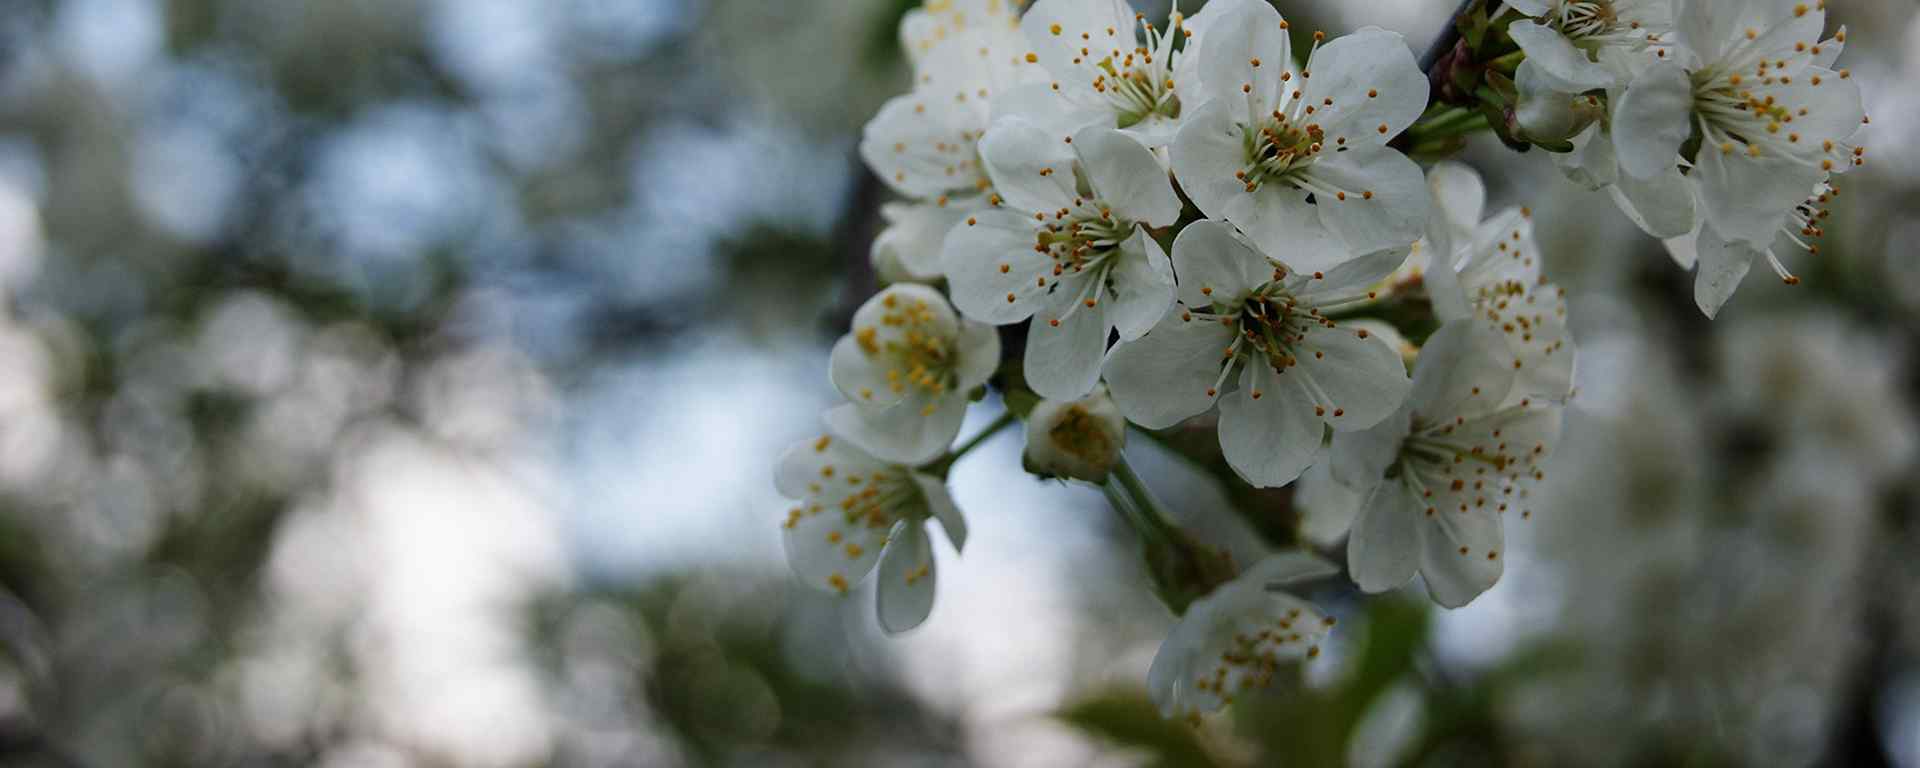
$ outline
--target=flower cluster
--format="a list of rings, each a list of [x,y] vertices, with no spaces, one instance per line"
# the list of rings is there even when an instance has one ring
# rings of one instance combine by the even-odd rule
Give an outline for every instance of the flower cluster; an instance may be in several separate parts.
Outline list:
[[[877,564],[880,623],[891,632],[919,625],[932,607],[933,567],[926,522],[938,521],[958,550],[966,529],[943,484],[947,469],[986,435],[1017,418],[1029,422],[1025,467],[1039,477],[1097,483],[1136,531],[1162,599],[1182,618],[1153,664],[1149,686],[1165,715],[1199,715],[1267,683],[1287,661],[1315,656],[1332,620],[1292,592],[1341,572],[1318,555],[1284,547],[1242,570],[1171,525],[1123,455],[1128,430],[1206,429],[1217,434],[1221,471],[1255,489],[1304,484],[1296,502],[1344,533],[1347,574],[1366,593],[1395,589],[1419,576],[1434,603],[1458,608],[1494,586],[1505,565],[1504,521],[1532,517],[1575,374],[1565,294],[1547,279],[1528,207],[1485,215],[1486,190],[1471,168],[1436,159],[1474,128],[1551,150],[1571,179],[1611,190],[1625,212],[1700,270],[1700,305],[1711,315],[1754,259],[1768,251],[1776,232],[1797,243],[1816,234],[1832,175],[1860,161],[1848,138],[1861,120],[1858,89],[1832,65],[1845,33],[1821,42],[1821,9],[1699,0],[1517,0],[1460,17],[1498,25],[1467,35],[1505,63],[1472,65],[1466,40],[1429,73],[1397,34],[1370,27],[1339,38],[1298,32],[1265,0],[1213,0],[1190,19],[1176,12],[1159,25],[1117,0],[1040,0],[1024,11],[1004,0],[931,0],[901,22],[915,83],[869,122],[859,149],[873,172],[905,200],[887,205],[872,257],[889,286],[865,303],[831,353],[831,381],[847,402],[826,413],[830,435],[795,447],[779,467],[779,490],[798,502],[785,519],[789,556],[806,582],[844,594]],[[955,449],[965,410],[992,386],[1008,414]],[[1500,100],[1502,111],[1461,107],[1461,93]]]
[[[1824,40],[1825,2],[1748,2],[1744,0],[1529,0],[1509,3],[1526,16],[1507,28],[1527,56],[1517,74],[1520,108],[1515,112],[1527,139],[1571,142],[1570,151],[1556,158],[1568,177],[1591,188],[1608,188],[1621,209],[1646,232],[1665,241],[1676,262],[1696,271],[1695,300],[1710,317],[1730,298],[1754,262],[1762,260],[1787,284],[1799,282],[1774,253],[1776,243],[1817,254],[1826,204],[1834,193],[1831,177],[1864,163],[1865,149],[1852,141],[1866,119],[1859,87],[1846,69],[1833,69],[1847,37],[1843,28]]]

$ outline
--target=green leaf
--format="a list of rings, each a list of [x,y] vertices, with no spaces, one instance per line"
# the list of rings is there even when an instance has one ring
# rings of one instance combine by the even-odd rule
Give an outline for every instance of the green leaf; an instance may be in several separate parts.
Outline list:
[[[1163,718],[1143,690],[1117,689],[1097,694],[1070,704],[1055,713],[1054,717],[1082,731],[1120,747],[1142,750],[1153,755],[1152,766],[1217,766],[1222,764],[1205,749],[1190,726]]]

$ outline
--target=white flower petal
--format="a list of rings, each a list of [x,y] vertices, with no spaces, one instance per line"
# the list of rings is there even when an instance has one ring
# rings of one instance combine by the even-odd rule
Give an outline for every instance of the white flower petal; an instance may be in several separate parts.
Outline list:
[[[1030,216],[1038,212],[1051,213],[1059,208],[1070,206],[1074,198],[1074,155],[1071,146],[1055,135],[1026,120],[1008,117],[996,120],[979,143],[979,153],[995,188],[1007,208]]]
[[[995,118],[1009,117],[1029,122],[1061,144],[1078,131],[1091,126],[1111,127],[1114,120],[1112,112],[1100,104],[1100,95],[1080,83],[1029,82],[1005,90],[992,103],[992,112]]]
[[[971,117],[955,115],[952,106],[917,91],[889,99],[866,125],[860,147],[862,157],[879,178],[901,193],[912,197],[931,198],[952,190],[970,189],[980,176],[970,143],[965,140],[963,132],[980,128]]]
[[[897,340],[904,337],[902,326],[885,320],[901,304],[923,312],[927,324],[921,331],[946,338],[958,331],[959,319],[946,299],[938,290],[928,286],[916,284],[900,284],[887,287],[864,302],[856,311],[851,324],[855,331],[872,328],[880,340]]]
[[[1206,44],[1187,54],[1199,56],[1199,76],[1205,90],[1198,92],[1200,99],[1217,99],[1230,106],[1235,119],[1244,120],[1250,115],[1266,115],[1281,105],[1282,73],[1292,68],[1293,63],[1289,39],[1279,12],[1267,3],[1240,3],[1213,20]]]
[[[1339,236],[1353,255],[1404,247],[1419,239],[1427,222],[1430,203],[1425,177],[1418,165],[1396,151],[1382,147],[1362,145],[1348,151],[1324,155],[1304,172],[1315,185],[1345,192],[1344,199],[1330,193],[1317,194],[1315,207],[1322,223]]]
[[[1007,324],[1023,320],[1043,305],[1048,294],[1046,287],[1039,284],[1038,278],[1046,277],[1051,284],[1053,261],[1048,254],[1035,251],[1035,223],[1032,217],[1007,210],[991,209],[976,212],[953,228],[946,241],[941,261],[948,278],[954,305],[969,317],[988,323]]]
[[[888,224],[875,239],[871,247],[874,264],[879,264],[891,259],[901,267],[909,278],[922,281],[937,280],[943,276],[942,253],[947,234],[973,211],[973,206],[955,201],[943,206],[932,203],[887,203],[881,207],[881,216]]]
[[[1230,101],[1215,98],[1198,105],[1183,105],[1183,123],[1169,150],[1172,169],[1182,189],[1204,213],[1211,217],[1224,218],[1229,207],[1235,201],[1251,197],[1245,190],[1246,183],[1234,175],[1245,169],[1244,127],[1232,115]]]
[[[1036,313],[1030,326],[1024,360],[1024,374],[1027,382],[1035,392],[1046,398],[1072,400],[1086,395],[1098,381],[1109,329],[1104,300],[1092,307],[1074,306],[1072,295],[1088,277],[1082,277],[1081,282],[1062,282],[1060,293],[1065,300],[1058,300],[1048,308]]]
[[[842,510],[837,502],[859,487],[848,488],[836,482],[834,488],[841,489],[837,495],[825,496],[811,504],[803,503],[795,508],[797,515],[790,510],[783,528],[783,543],[790,566],[801,581],[817,589],[842,592],[861,581],[873,568],[887,544],[889,528],[896,522],[890,517],[875,518],[860,513],[858,508],[850,511]]]
[[[830,409],[826,414],[826,421],[831,431],[877,458],[912,465],[917,465],[932,460],[948,448],[958,433],[968,401],[964,393],[952,393],[930,401],[922,395],[910,397],[893,406],[874,408],[849,404]]]
[[[1429,242],[1439,254],[1452,254],[1457,247],[1471,240],[1483,217],[1486,195],[1484,184],[1479,174],[1467,165],[1453,161],[1442,161],[1434,165],[1427,173],[1427,184],[1433,200],[1433,213],[1427,235]]]
[[[1328,460],[1317,463],[1307,469],[1293,487],[1296,507],[1301,511],[1300,534],[1304,539],[1321,547],[1331,547],[1346,537],[1365,497],[1361,491],[1357,491],[1334,478],[1330,466],[1339,459],[1330,456]]]
[[[883,629],[891,635],[918,627],[929,615],[933,604],[936,582],[933,556],[929,538],[921,521],[908,520],[887,547],[879,565],[878,581],[876,587],[878,616]]]
[[[1039,0],[1022,16],[1021,27],[1041,63],[1055,80],[1089,82],[1102,73],[1097,64],[1115,49],[1132,50],[1137,42],[1134,31],[1137,27],[1132,11],[1123,0]]]
[[[1465,605],[1494,585],[1502,574],[1505,560],[1504,544],[1500,516],[1487,509],[1460,510],[1443,508],[1428,516],[1423,514],[1420,570],[1432,599],[1442,607],[1457,608]]]
[[[913,473],[910,478],[919,486],[929,513],[941,526],[957,553],[963,551],[968,535],[967,523],[962,513],[953,500],[946,483],[942,480],[925,474]]]
[[[956,360],[956,375],[955,393],[963,397],[968,396],[972,390],[985,384],[999,367],[1001,348],[998,333],[993,326],[981,322],[963,321],[954,345]]]
[[[1398,588],[1412,578],[1419,564],[1422,509],[1412,494],[1399,479],[1376,481],[1367,496],[1349,534],[1347,550],[1350,572],[1357,586],[1370,594]]]
[[[1195,221],[1183,228],[1174,243],[1173,268],[1178,280],[1179,300],[1189,306],[1206,307],[1216,303],[1238,303],[1257,287],[1271,280],[1272,268],[1264,256],[1227,223],[1213,220]]]
[[[1218,395],[1210,392],[1220,376],[1223,352],[1233,340],[1234,329],[1216,321],[1207,320],[1176,306],[1150,332],[1138,340],[1117,345],[1108,356],[1103,370],[1114,400],[1128,420],[1150,429],[1166,428],[1209,409]]]
[[[1150,693],[1163,716],[1197,715],[1219,709],[1240,691],[1268,685],[1279,663],[1317,655],[1318,644],[1330,629],[1330,621],[1310,603],[1272,587],[1313,574],[1337,572],[1323,562],[1313,564],[1293,559],[1269,563],[1275,558],[1311,558],[1297,553],[1271,557],[1190,605],[1184,617],[1172,628],[1147,673]]]
[[[1638,179],[1629,174],[1620,175],[1609,192],[1619,209],[1640,228],[1651,236],[1664,239],[1684,234],[1693,228],[1696,214],[1694,192],[1686,176],[1676,167],[1670,167],[1650,178]]]
[[[1506,4],[1526,16],[1537,17],[1546,15],[1554,4],[1547,0],[1507,0]]]
[[[830,380],[837,390],[850,401],[876,407],[893,405],[903,399],[905,393],[892,390],[887,373],[891,368],[889,363],[876,355],[867,353],[852,334],[840,338],[833,347],[830,356]]]
[[[1724,7],[1716,15],[1713,0],[1675,0],[1675,22],[1680,50],[1691,52],[1699,61],[1714,61],[1720,57],[1721,45],[1729,39],[1728,33],[1739,20]]]
[[[1612,133],[1621,168],[1630,176],[1645,179],[1664,173],[1676,166],[1679,148],[1690,135],[1689,117],[1692,109],[1692,84],[1685,70],[1672,62],[1661,62],[1648,67],[1634,78],[1614,106],[1612,117]]]
[[[1794,119],[1781,130],[1805,136],[1804,143],[1810,151],[1824,140],[1840,141],[1851,137],[1861,129],[1865,115],[1859,83],[1855,80],[1823,67],[1809,67],[1800,74],[1792,77],[1790,82],[1764,81],[1753,89],[1753,98],[1780,105],[1791,111]],[[1843,147],[1826,154],[1836,162],[1836,171],[1851,167],[1851,158]]]
[[[1709,227],[1728,240],[1743,242],[1757,249],[1764,249],[1770,246],[1791,209],[1806,199],[1808,193],[1825,175],[1817,168],[1770,156],[1753,157],[1742,151],[1724,152],[1705,145],[1698,154],[1694,171],[1690,176],[1698,186],[1700,210]]]
[[[1351,431],[1372,427],[1399,408],[1409,393],[1411,385],[1399,354],[1382,340],[1363,330],[1313,326],[1304,331],[1304,338],[1297,346],[1298,366],[1280,377],[1300,375],[1307,392],[1316,405],[1324,409],[1324,422],[1338,431]]]
[[[1472,310],[1468,302],[1467,290],[1451,262],[1455,259],[1454,251],[1441,251],[1436,249],[1427,269],[1422,273],[1423,281],[1432,304],[1436,318],[1443,323],[1471,316]]]
[[[1603,65],[1591,59],[1585,51],[1577,48],[1560,33],[1546,26],[1530,20],[1518,20],[1508,26],[1509,34],[1525,53],[1527,63],[1532,63],[1547,85],[1568,93],[1577,93],[1614,85],[1614,75]]]
[[[1308,272],[1333,270],[1363,251],[1346,242],[1328,226],[1319,206],[1307,202],[1308,193],[1282,184],[1266,184],[1250,194],[1244,192],[1230,202],[1222,216],[1237,226],[1269,255],[1297,271]],[[1408,243],[1401,243],[1398,247],[1404,249]]]
[[[1503,340],[1474,320],[1457,320],[1445,324],[1427,340],[1416,363],[1408,406],[1415,414],[1430,419],[1446,416],[1470,416],[1491,411],[1503,401],[1512,386],[1515,368]]]
[[[816,438],[795,443],[785,451],[776,466],[775,484],[778,491],[787,498],[801,499],[824,490],[823,480],[837,476],[864,475],[885,465],[844,441],[823,435]]]
[[[1620,175],[1612,139],[1597,121],[1572,139],[1575,149],[1571,152],[1552,155],[1555,164],[1569,180],[1590,190],[1596,190],[1616,182]]]
[[[1333,479],[1350,489],[1364,493],[1381,482],[1387,469],[1397,460],[1402,443],[1408,435],[1411,421],[1408,409],[1402,408],[1371,428],[1352,432],[1335,432],[1331,440],[1329,462]]]
[[[1698,260],[1698,238],[1702,231],[1702,223],[1696,216],[1694,227],[1686,234],[1671,238],[1664,239],[1662,243],[1671,258],[1683,269],[1692,270]]]
[[[1111,274],[1111,296],[1103,301],[1111,301],[1106,311],[1107,318],[1117,330],[1122,341],[1131,341],[1139,338],[1155,326],[1171,307],[1175,299],[1175,276],[1170,260],[1157,241],[1147,235],[1143,228],[1136,227],[1134,233],[1123,245]]]
[[[1327,146],[1333,147],[1344,137],[1350,145],[1381,145],[1410,125],[1426,110],[1431,86],[1401,35],[1376,27],[1366,27],[1320,46],[1306,66],[1311,76],[1305,79],[1305,101],[1316,108],[1314,118],[1325,131]]]
[[[1844,48],[1844,42],[1847,32],[1846,25],[1841,25],[1833,37],[1823,41],[1816,47],[1819,52],[1814,54],[1810,62],[1811,66],[1829,69],[1833,68]]]
[[[1111,207],[1116,215],[1154,227],[1169,226],[1177,220],[1181,207],[1164,168],[1145,145],[1124,133],[1110,128],[1086,128],[1075,134],[1072,147],[1078,156],[1097,198]]]
[[[1709,319],[1715,317],[1722,306],[1731,298],[1757,258],[1763,257],[1761,252],[1746,244],[1722,239],[1710,227],[1701,231],[1696,242],[1698,260],[1694,291],[1696,304]]]
[[[1539,250],[1533,238],[1531,221],[1520,209],[1507,209],[1484,223],[1476,234],[1470,257],[1458,276],[1475,305],[1472,314],[1491,332],[1501,335],[1513,360],[1520,362],[1507,400],[1519,397],[1556,398],[1570,392],[1574,358],[1565,319],[1566,304],[1559,288],[1543,280]]]
[[[1295,373],[1277,374],[1260,359],[1243,366],[1239,390],[1225,396],[1220,402],[1219,439],[1226,459],[1240,476],[1255,487],[1279,487],[1291,482],[1316,461],[1321,453],[1324,425],[1313,409],[1315,405]]]
[[[1362,297],[1399,269],[1407,260],[1411,249],[1404,247],[1380,251],[1349,259],[1320,271],[1321,277],[1315,278],[1308,268],[1295,269],[1287,278],[1287,287],[1298,297],[1310,303],[1325,303]]]

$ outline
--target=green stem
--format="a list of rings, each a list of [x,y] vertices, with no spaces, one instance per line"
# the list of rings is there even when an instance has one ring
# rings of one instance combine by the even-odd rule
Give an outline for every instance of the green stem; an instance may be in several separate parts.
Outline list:
[[[1110,482],[1099,485],[1109,503],[1122,517],[1130,527],[1143,536],[1147,536],[1150,526],[1145,523],[1140,512],[1126,492],[1120,488],[1118,484]]]
[[[1130,465],[1123,454],[1116,462],[1112,471],[1113,479],[1118,481],[1129,498],[1134,502],[1140,522],[1154,528],[1154,534],[1162,535],[1171,525],[1164,510],[1157,499]]]
[[[1488,62],[1487,66],[1509,74],[1514,73],[1521,62],[1525,60],[1526,54],[1522,49],[1498,57]]]
[[[1011,424],[1016,420],[1011,410],[1003,413],[986,427],[950,452],[952,457],[956,459],[964,455],[992,436]]]
[[[1484,117],[1480,111],[1462,107],[1455,107],[1440,113],[1429,119],[1418,122],[1409,130],[1411,143],[1419,143],[1459,135],[1472,131],[1479,125],[1484,125]]]
[[[1016,421],[1015,415],[1009,410],[1004,412],[986,427],[955,448],[925,466],[922,471],[944,479],[954,463],[960,458],[1000,431]]]
[[[1160,599],[1177,615],[1183,613],[1191,602],[1232,578],[1237,573],[1230,557],[1223,552],[1201,544],[1170,522],[1161,504],[1123,456],[1117,461],[1107,482],[1102,485],[1110,504],[1121,513],[1140,538],[1142,557]]]

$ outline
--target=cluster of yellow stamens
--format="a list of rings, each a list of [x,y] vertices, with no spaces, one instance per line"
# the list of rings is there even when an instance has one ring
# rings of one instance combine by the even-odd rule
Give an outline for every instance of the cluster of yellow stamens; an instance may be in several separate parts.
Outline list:
[[[1788,102],[1800,85],[1812,88],[1834,87],[1833,79],[1845,80],[1851,76],[1847,70],[1824,74],[1824,69],[1805,71],[1805,56],[1818,56],[1822,45],[1808,41],[1794,41],[1791,56],[1783,50],[1760,50],[1761,41],[1773,42],[1771,36],[1750,28],[1720,59],[1692,73],[1694,110],[1704,142],[1722,154],[1744,153],[1752,157],[1771,156],[1832,171],[1845,165],[1864,165],[1864,148],[1847,143],[1845,135],[1810,135],[1802,127],[1819,107],[1811,100]],[[1796,7],[1796,15],[1804,15],[1806,6]],[[1835,42],[1844,41],[1844,32],[1836,34]]]
[[[1248,631],[1237,632],[1230,638],[1226,648],[1220,651],[1212,668],[1195,676],[1194,686],[1197,690],[1217,696],[1224,704],[1230,704],[1237,694],[1249,690],[1268,687],[1283,661],[1302,655],[1314,659],[1320,654],[1317,642],[1336,621],[1331,617],[1321,618],[1304,614],[1300,608],[1291,608],[1283,615],[1257,625]]]
[[[1494,244],[1494,253],[1481,255],[1484,260],[1470,265],[1467,270],[1504,270],[1518,264],[1520,274],[1534,273],[1531,282],[1512,277],[1487,281],[1477,285],[1469,299],[1475,311],[1510,338],[1517,338],[1520,346],[1535,345],[1543,356],[1550,357],[1565,347],[1565,335],[1545,332],[1554,323],[1563,322],[1566,314],[1565,290],[1550,284],[1544,275],[1538,273],[1535,258],[1523,245],[1525,234],[1517,228]],[[1514,368],[1519,371],[1524,365],[1523,360],[1514,359]]]
[[[877,324],[855,328],[854,339],[865,356],[884,362],[887,386],[894,395],[921,394],[931,399],[946,393],[955,381],[954,340],[951,319],[938,314],[927,301],[916,299],[902,301],[898,296],[888,295],[882,300],[883,312]],[[875,393],[864,387],[860,393],[862,399],[871,400]],[[923,408],[929,414],[937,407],[929,401]]]
[[[1648,29],[1644,23],[1646,0],[1573,0],[1563,3],[1543,20],[1575,44],[1605,45],[1652,46],[1666,45],[1660,40],[1661,33]]]
[[[1309,337],[1313,333],[1333,330],[1339,326],[1322,312],[1352,302],[1372,299],[1372,292],[1364,299],[1338,300],[1310,303],[1296,296],[1296,290],[1313,280],[1325,279],[1323,273],[1291,275],[1284,267],[1274,266],[1272,280],[1253,289],[1243,297],[1217,295],[1211,286],[1200,286],[1201,293],[1216,301],[1213,306],[1199,310],[1180,308],[1181,321],[1217,322],[1234,330],[1233,341],[1222,351],[1220,372],[1215,382],[1205,390],[1208,397],[1216,397],[1228,377],[1240,365],[1266,365],[1279,375],[1300,364],[1302,355],[1309,354],[1315,359],[1324,359],[1324,352],[1314,349]],[[1346,411],[1334,403],[1334,398],[1308,376],[1300,380],[1315,404],[1315,416],[1341,418]],[[1256,388],[1247,393],[1253,400],[1260,400],[1266,393]],[[1361,339],[1370,336],[1364,329],[1355,332]]]
[[[1450,420],[1415,413],[1410,434],[1402,444],[1398,462],[1388,477],[1396,476],[1422,503],[1425,518],[1433,519],[1446,514],[1477,514],[1489,511],[1502,515],[1517,507],[1523,520],[1531,517],[1531,510],[1526,508],[1530,484],[1544,480],[1543,464],[1548,448],[1543,442],[1520,443],[1506,433],[1506,426],[1538,406],[1527,398],[1518,403],[1472,420],[1457,415]],[[1462,556],[1479,556],[1491,561],[1499,558],[1499,551],[1473,552],[1463,545],[1457,552]],[[1472,391],[1476,397],[1481,391],[1476,387]]]
[[[1033,250],[1050,256],[1050,262],[1034,279],[1035,287],[1056,290],[1061,282],[1080,282],[1073,300],[1060,315],[1047,319],[1051,326],[1057,326],[1080,308],[1094,308],[1107,291],[1108,276],[1117,259],[1120,245],[1134,234],[1136,223],[1115,215],[1104,202],[1075,197],[1072,207],[1062,207],[1050,213],[1037,211]],[[1008,293],[1008,302],[1015,301],[1015,294]],[[1010,268],[1002,265],[1003,273]]]
[[[1081,45],[1071,62],[1075,66],[1088,66],[1089,85],[1095,93],[1104,98],[1116,116],[1118,128],[1127,128],[1153,117],[1176,119],[1180,116],[1181,103],[1175,91],[1174,66],[1181,53],[1175,46],[1175,31],[1185,32],[1181,14],[1176,11],[1171,15],[1169,28],[1163,31],[1137,12],[1134,17],[1142,30],[1139,40],[1127,30],[1110,26],[1103,29],[1077,32]],[[1047,31],[1054,37],[1075,34],[1054,23]]]
[[[1304,84],[1311,78],[1311,70],[1301,69],[1298,87],[1284,91],[1295,79],[1292,71],[1282,71],[1279,78],[1284,92],[1280,96],[1282,105],[1262,113],[1251,82],[1242,85],[1242,92],[1248,94],[1252,123],[1243,125],[1243,166],[1233,174],[1249,194],[1269,183],[1282,183],[1315,195],[1318,200],[1328,202],[1345,202],[1351,199],[1371,201],[1375,197],[1373,190],[1341,188],[1306,172],[1323,153],[1348,151],[1347,136],[1329,136],[1314,116],[1335,107],[1335,97],[1306,98]],[[1309,62],[1325,37],[1324,32],[1314,32],[1314,45],[1308,55]],[[1249,72],[1264,66],[1260,58],[1249,59]],[[1374,129],[1383,137],[1392,130],[1389,125],[1381,123]],[[1379,89],[1369,88],[1364,95],[1366,99],[1379,98]]]
[[[800,505],[790,508],[782,524],[788,530],[798,529],[804,521],[820,515],[834,516],[818,535],[852,562],[877,553],[886,545],[892,526],[901,518],[914,516],[924,505],[919,486],[903,468],[878,466],[840,467],[827,462],[821,465],[815,478],[808,483],[806,498]],[[836,571],[828,575],[828,586],[843,592],[850,586],[843,573]],[[813,444],[814,452],[825,454],[832,440],[824,436]]]

